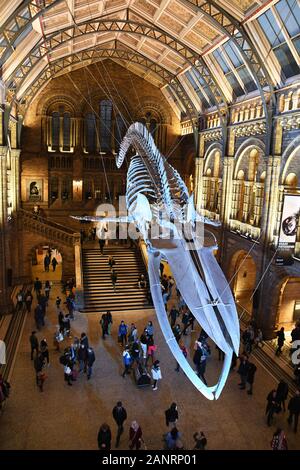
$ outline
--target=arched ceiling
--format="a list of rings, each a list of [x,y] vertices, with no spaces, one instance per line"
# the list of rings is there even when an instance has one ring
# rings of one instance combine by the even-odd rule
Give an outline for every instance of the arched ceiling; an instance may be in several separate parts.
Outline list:
[[[3,81],[7,91],[8,103],[27,106],[45,84],[55,76],[106,58],[110,58],[159,87],[168,89],[174,98],[186,112],[188,116],[195,116],[202,109],[204,100],[222,110],[221,115],[226,113],[226,105],[234,100],[233,89],[218,68],[211,53],[226,41],[230,40],[234,46],[262,98],[264,105],[263,87],[272,88],[276,83],[276,77],[270,75],[246,26],[247,21],[268,7],[275,0],[65,0],[1,0],[0,25],[0,57]],[[185,75],[190,69],[199,79],[203,102],[199,99]]]

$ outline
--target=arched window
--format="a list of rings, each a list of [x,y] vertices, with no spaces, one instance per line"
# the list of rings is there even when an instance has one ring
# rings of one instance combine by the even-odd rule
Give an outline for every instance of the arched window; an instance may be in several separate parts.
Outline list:
[[[60,124],[60,117],[58,112],[53,112],[52,115],[52,149],[55,150],[59,151],[59,144]]]
[[[154,140],[156,140],[157,128],[157,121],[155,119],[151,119],[150,122],[149,129],[152,136]]]
[[[96,150],[96,119],[94,114],[90,113],[88,113],[85,117],[85,145],[86,151],[90,153],[94,153]]]
[[[71,124],[71,120],[70,113],[64,113],[63,116],[63,150],[68,151],[70,150],[70,142]]]
[[[115,121],[115,128],[114,132],[115,140],[115,150],[118,151],[122,140],[125,133],[125,125],[123,117],[121,115],[117,115]]]
[[[112,104],[111,100],[102,100],[100,103],[100,147],[101,151],[108,152],[106,151],[111,151],[111,145],[112,123]]]

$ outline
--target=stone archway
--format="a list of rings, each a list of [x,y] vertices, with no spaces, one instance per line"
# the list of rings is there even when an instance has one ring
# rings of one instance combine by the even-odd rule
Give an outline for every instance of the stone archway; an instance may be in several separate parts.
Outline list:
[[[279,291],[277,308],[276,319],[276,329],[284,327],[286,331],[291,331],[293,328],[296,322],[300,320],[300,277],[289,276],[289,277],[284,278],[279,286]]]
[[[255,261],[252,256],[243,250],[238,250],[232,257],[230,262],[228,279],[232,289],[234,297],[238,305],[246,311],[250,315],[252,315],[253,309],[253,294],[255,290],[257,270]]]
[[[31,271],[31,277],[33,281],[37,276],[42,280],[48,280],[56,282],[60,282],[63,278],[64,266],[64,259],[65,257],[62,249],[55,244],[48,242],[40,243],[31,248],[29,256],[30,257]],[[45,270],[45,266],[44,262],[46,255],[50,256],[50,264],[47,271]],[[57,264],[53,266],[52,262],[55,257]]]

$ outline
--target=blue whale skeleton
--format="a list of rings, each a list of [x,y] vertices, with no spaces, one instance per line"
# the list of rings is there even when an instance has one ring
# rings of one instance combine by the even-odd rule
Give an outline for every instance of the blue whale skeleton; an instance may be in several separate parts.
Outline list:
[[[134,148],[136,153],[131,159],[127,176],[126,202],[128,213],[127,217],[114,218],[92,217],[86,216],[73,218],[89,221],[133,222],[138,229],[147,246],[148,258],[148,272],[151,293],[158,320],[166,341],[176,360],[189,379],[204,396],[211,400],[218,399],[226,382],[230,369],[233,351],[238,355],[240,339],[239,323],[235,303],[226,279],[216,260],[213,252],[217,247],[216,239],[211,246],[204,246],[208,230],[201,239],[196,230],[197,223],[217,224],[199,215],[194,207],[193,196],[189,196],[187,188],[179,174],[167,161],[157,148],[151,135],[141,123],[134,123],[129,128],[121,144],[116,160],[117,168],[121,167],[130,146]],[[170,326],[163,301],[160,279],[160,263],[162,259],[167,260],[179,290],[186,304],[206,333],[225,354],[222,370],[217,383],[213,386],[206,386],[184,357]]]

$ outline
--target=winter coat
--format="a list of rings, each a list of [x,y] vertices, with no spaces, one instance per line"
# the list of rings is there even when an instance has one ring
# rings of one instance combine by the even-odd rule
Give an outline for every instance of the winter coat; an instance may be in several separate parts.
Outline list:
[[[176,408],[173,408],[171,407],[165,411],[166,423],[167,426],[169,426],[169,423],[175,423],[178,419],[178,412]]]
[[[88,348],[87,353],[87,364],[89,367],[93,367],[92,366],[95,361],[95,354],[93,349],[92,348]]]
[[[110,429],[105,430],[101,428],[100,429],[98,435],[98,448],[101,450],[110,450],[111,444],[111,439],[112,437]]]
[[[112,413],[113,415],[113,417],[118,426],[121,426],[123,423],[127,418],[127,413],[124,407],[121,407],[115,406]]]

